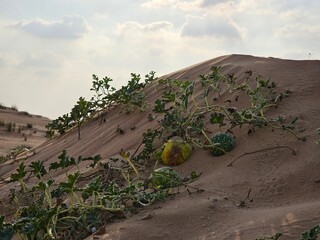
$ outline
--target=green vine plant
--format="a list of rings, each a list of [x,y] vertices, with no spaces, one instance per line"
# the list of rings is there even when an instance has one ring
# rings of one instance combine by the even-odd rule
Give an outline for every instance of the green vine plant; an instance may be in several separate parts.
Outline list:
[[[139,208],[147,206],[157,201],[164,200],[174,193],[171,189],[185,184],[196,179],[199,175],[193,172],[189,177],[183,178],[171,168],[157,169],[151,174],[146,174],[131,159],[129,153],[122,150],[117,158],[113,158],[109,161],[102,161],[100,154],[93,157],[80,157],[76,158],[68,156],[65,149],[58,157],[59,161],[53,162],[47,167],[43,161],[32,162],[28,165],[21,163],[15,173],[11,173],[10,182],[18,182],[22,190],[11,189],[10,199],[5,207],[13,210],[12,214],[8,215],[10,222],[5,221],[6,216],[0,216],[0,233],[1,239],[11,239],[14,235],[24,239],[82,239],[98,231],[100,227],[112,222],[116,219],[125,217],[137,212]],[[52,177],[52,173],[57,170],[66,171],[66,179],[59,182]]]
[[[142,91],[146,85],[156,79],[154,70],[149,73],[150,74],[145,75],[145,79],[142,83],[140,74],[131,73],[131,78],[126,85],[117,90],[117,89],[111,86],[112,79],[107,76],[101,79],[95,75],[92,76],[93,78],[91,90],[94,94],[90,101],[86,101],[83,97],[80,97],[76,104],[72,109],[70,113],[59,117],[46,125],[47,132],[46,133],[46,137],[50,139],[54,137],[56,133],[63,134],[70,129],[76,126],[78,130],[78,139],[80,139],[80,131],[82,123],[98,115],[102,115],[102,121],[104,116],[113,105],[122,105],[127,113],[129,113],[137,109],[144,111],[146,110],[148,105],[145,99],[145,93]]]
[[[80,97],[76,105],[72,108],[70,116],[71,116],[77,127],[78,133],[78,138],[79,140],[81,136],[80,132],[82,123],[86,120],[87,120],[88,116],[90,116],[91,106],[92,105],[91,102],[86,101],[83,97]]]
[[[213,143],[212,136],[209,136],[210,128],[217,126],[220,132],[228,132],[232,133],[233,128],[245,125],[249,126],[248,133],[250,134],[254,132],[256,128],[265,126],[274,129],[281,129],[289,132],[294,135],[300,140],[305,140],[305,138],[297,136],[294,130],[294,124],[297,118],[284,125],[285,119],[279,115],[277,118],[267,118],[264,112],[273,107],[277,107],[279,103],[283,98],[288,97],[291,91],[287,90],[282,93],[276,93],[276,83],[269,79],[265,79],[260,76],[253,77],[253,71],[246,71],[247,77],[245,81],[241,83],[237,83],[237,78],[232,74],[225,75],[221,73],[221,67],[213,66],[210,73],[206,75],[199,75],[200,81],[203,92],[200,99],[195,100],[194,91],[196,87],[196,82],[179,80],[161,79],[157,81],[160,88],[162,87],[163,91],[162,97],[156,100],[154,104],[153,113],[162,115],[162,120],[160,124],[160,131],[164,133],[163,138],[169,138],[173,136],[179,136],[183,139],[199,147],[208,148],[219,148],[219,143]],[[93,74],[93,82],[90,90],[94,92],[94,96],[88,101],[81,97],[73,109],[70,114],[66,114],[53,121],[47,125],[47,136],[50,138],[54,136],[57,131],[60,135],[77,125],[78,130],[78,137],[80,140],[80,131],[82,123],[86,121],[92,117],[101,115],[101,123],[110,108],[115,105],[122,105],[127,113],[137,110],[146,110],[148,105],[145,100],[146,96],[143,90],[148,83],[155,82],[155,72],[152,71],[145,76],[144,82],[141,82],[141,78],[139,74],[131,73],[131,79],[126,86],[124,86],[117,90],[111,86],[112,79],[108,77],[101,79],[97,76]],[[248,98],[248,106],[241,109],[225,104],[216,104],[215,101],[222,97],[222,89],[226,89],[233,94],[244,92]],[[213,102],[209,100],[212,98]]]
[[[153,112],[162,116],[159,131],[161,131],[164,139],[168,139],[174,136],[178,136],[198,147],[209,149],[217,149],[213,152],[221,151],[227,151],[219,142],[215,142],[216,136],[209,136],[214,129],[218,133],[228,133],[232,135],[234,128],[239,127],[248,126],[248,134],[252,134],[257,128],[266,127],[283,130],[292,133],[298,140],[305,140],[305,138],[298,136],[294,130],[294,125],[297,120],[296,118],[286,124],[284,118],[280,116],[276,118],[268,118],[265,113],[271,108],[276,108],[282,99],[289,96],[291,92],[289,89],[281,93],[277,93],[276,88],[276,83],[269,79],[265,79],[260,76],[253,77],[253,71],[246,71],[247,77],[244,82],[238,83],[233,74],[222,75],[220,67],[213,66],[209,74],[200,76],[200,81],[201,86],[197,86],[196,82],[179,80],[161,79],[158,81],[159,87],[163,89],[163,93],[161,98],[156,100],[154,105]],[[231,106],[231,100],[227,101],[228,104],[215,103],[217,100],[222,99],[222,90],[225,89],[237,96],[235,102],[237,102],[241,92],[247,96],[248,102],[246,107],[239,108]],[[203,88],[201,98],[195,101],[194,91],[198,87]],[[232,145],[232,139],[230,139],[228,144]],[[226,139],[229,137],[225,135],[221,138]]]
[[[89,119],[92,114],[93,110],[92,109],[92,103],[86,100],[82,97],[81,96],[69,114],[63,114],[65,115],[59,117],[46,125],[46,137],[50,139],[58,132],[60,135],[63,134],[73,127],[77,127],[78,136],[79,141],[81,137],[81,132],[80,132],[82,124]]]
[[[302,233],[299,239],[300,240],[316,240],[318,239],[318,235],[320,232],[320,226],[318,225],[316,225],[309,230]],[[281,232],[277,232],[276,234],[270,236],[266,236],[258,238],[255,239],[257,240],[279,240],[283,236]]]

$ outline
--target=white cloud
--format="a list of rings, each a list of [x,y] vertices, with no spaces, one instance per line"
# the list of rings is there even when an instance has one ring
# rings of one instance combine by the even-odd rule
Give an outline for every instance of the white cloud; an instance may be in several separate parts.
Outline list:
[[[0,68],[7,66],[6,65],[6,61],[1,55],[0,57]]]
[[[151,58],[154,58],[153,61],[159,61],[163,54],[168,53],[173,45],[174,47],[179,38],[178,29],[176,32],[172,23],[167,21],[159,21],[143,24],[136,21],[127,21],[117,25],[115,32],[118,38],[117,45],[121,51],[117,51],[117,54],[122,56],[118,56],[116,61],[131,65],[132,67],[131,71],[135,71],[135,67],[139,72],[140,69],[150,71],[150,66]],[[156,70],[153,66],[151,70]]]
[[[294,10],[289,10],[285,11],[279,16],[282,20],[287,21],[291,21],[289,22],[296,21],[301,21],[301,19],[306,19],[307,15],[306,17],[302,10],[298,9],[292,9]]]
[[[168,7],[174,9],[176,9],[186,11],[193,11],[199,9],[201,5],[202,0],[181,1],[178,0],[151,0],[146,2],[141,5],[143,8],[156,9]]]
[[[159,8],[168,6],[172,5],[176,3],[176,0],[152,0],[148,1],[142,4],[141,6],[145,8]]]
[[[182,26],[181,34],[182,36],[201,37],[206,36],[218,38],[239,39],[241,39],[240,27],[237,26],[235,22],[229,19],[223,17],[209,16],[197,17],[193,16],[189,16],[186,23]]]
[[[233,8],[242,0],[191,0],[187,1],[175,0],[149,0],[141,5],[143,8],[154,9],[169,8],[174,10],[178,10],[188,12],[206,12],[211,11],[214,7],[216,11],[217,12],[221,10],[228,9],[229,11],[233,11]]]
[[[118,24],[116,29],[116,33],[121,35],[132,31],[149,32],[154,32],[168,29],[173,28],[173,24],[170,22],[166,21],[162,21],[154,22],[146,24],[142,24],[136,21],[129,21],[122,23]]]
[[[77,39],[82,37],[89,32],[90,28],[85,18],[81,16],[77,15],[69,15],[63,17],[62,20],[54,21],[46,21],[39,18],[31,21],[21,21],[15,24],[11,25],[13,27],[24,31],[34,36],[42,38],[65,39]]]
[[[28,52],[25,56],[23,60],[19,63],[18,67],[27,68],[35,68],[42,69],[40,68],[52,69],[56,69],[62,66],[64,61],[64,57],[53,53],[51,52],[39,51],[37,52]]]
[[[312,38],[317,40],[318,42],[320,39],[320,26],[318,25],[306,25],[298,23],[299,24],[292,24],[286,25],[277,29],[275,29],[275,34],[277,37],[286,38],[290,38],[294,37],[299,38]]]
[[[201,4],[201,7],[209,7],[214,6],[221,3],[225,3],[227,1],[225,0],[203,0]]]

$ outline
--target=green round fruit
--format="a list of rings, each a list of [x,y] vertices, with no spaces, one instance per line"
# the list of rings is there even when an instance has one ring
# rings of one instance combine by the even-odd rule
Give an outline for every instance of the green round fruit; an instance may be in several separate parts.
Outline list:
[[[234,136],[229,133],[224,133],[220,132],[212,136],[211,139],[212,144],[218,144],[211,149],[211,153],[215,156],[220,156],[232,150],[235,146],[235,141]]]
[[[148,180],[149,180],[149,183],[150,187],[153,187],[161,189],[165,189],[174,187],[179,186],[182,182],[182,180],[178,173],[176,171],[169,167],[162,167],[157,169],[152,173],[152,174]]]

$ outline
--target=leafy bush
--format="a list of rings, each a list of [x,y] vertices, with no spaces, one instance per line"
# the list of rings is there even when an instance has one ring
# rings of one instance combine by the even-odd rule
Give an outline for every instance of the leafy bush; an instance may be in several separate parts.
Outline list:
[[[7,131],[10,132],[14,132],[15,130],[15,128],[16,124],[11,122],[10,122],[6,124]]]
[[[178,136],[188,142],[192,143],[196,146],[208,149],[217,148],[217,144],[214,144],[208,135],[212,130],[218,128],[220,132],[228,132],[232,133],[234,128],[240,128],[246,125],[248,126],[248,134],[252,134],[257,128],[264,127],[283,130],[291,133],[300,140],[304,140],[294,132],[294,124],[297,119],[292,120],[289,124],[284,124],[284,119],[280,116],[277,118],[269,118],[264,115],[271,107],[277,107],[281,100],[290,95],[290,89],[282,93],[277,93],[276,88],[276,83],[258,76],[253,79],[252,71],[246,72],[247,76],[246,80],[239,84],[233,74],[221,74],[220,67],[213,66],[210,73],[206,75],[200,75],[200,82],[201,86],[197,86],[196,82],[185,80],[160,79],[158,82],[159,86],[163,91],[162,97],[155,100],[153,112],[162,116],[159,132],[160,130],[164,139],[168,139],[174,136]],[[232,100],[226,100],[227,104],[216,104],[215,101],[223,98],[221,93],[224,88],[234,94],[242,92],[246,95],[248,100],[247,106],[240,109],[232,105]],[[194,96],[194,89],[201,87],[203,90],[201,97],[196,100],[196,96]],[[234,102],[238,101],[239,96],[237,96]]]
[[[308,231],[303,232],[301,235],[300,240],[316,240],[318,239],[318,235],[320,232],[320,226],[318,225],[316,225],[316,226],[312,228]],[[281,237],[283,236],[282,233],[279,232],[271,236],[266,236],[258,238],[255,239],[257,240],[277,240]]]
[[[96,75],[93,75],[93,84],[91,89],[95,94],[91,101],[95,107],[96,112],[103,110],[107,110],[114,104],[123,104],[127,112],[128,113],[136,109],[146,110],[145,93],[141,91],[147,84],[155,79],[155,72],[152,71],[145,76],[144,82],[141,82],[141,77],[139,74],[131,73],[131,78],[126,85],[117,90],[109,84],[114,80],[108,77],[104,77],[103,79],[99,79]]]
[[[97,113],[107,111],[115,104],[123,104],[127,114],[136,109],[145,110],[147,106],[145,99],[145,93],[142,91],[146,84],[154,80],[155,72],[151,72],[145,76],[145,82],[140,82],[141,78],[139,74],[131,73],[131,80],[124,86],[117,90],[109,84],[114,80],[108,77],[101,79],[97,76],[93,74],[93,81],[91,90],[94,94],[90,101],[86,101],[83,97],[80,97],[76,104],[71,110],[70,114],[65,114],[57,119],[54,120],[46,125],[47,132],[46,133],[46,137],[50,139],[57,133],[62,134],[73,127],[77,125],[78,133],[78,139],[80,139],[80,129],[83,122],[84,122]]]
[[[87,101],[82,97],[80,97],[76,105],[72,108],[71,113],[71,117],[76,124],[77,125],[78,133],[78,139],[80,139],[80,128],[82,124],[90,115],[91,103]]]
[[[0,164],[4,163],[7,159],[6,156],[0,156]]]
[[[0,104],[0,109],[6,109],[8,107],[5,107],[1,102]]]
[[[137,208],[149,205],[156,201],[165,199],[168,194],[166,189],[183,184],[183,179],[176,179],[179,183],[175,184],[172,180],[168,179],[164,181],[171,181],[170,185],[163,185],[160,189],[157,184],[163,184],[163,174],[173,173],[178,176],[176,172],[156,170],[150,178],[141,178],[135,179],[134,174],[140,176],[137,169],[130,160],[127,152],[121,152],[122,157],[128,164],[121,167],[107,163],[100,162],[102,156],[86,157],[80,156],[76,158],[68,156],[65,150],[58,157],[59,161],[51,163],[47,168],[43,161],[32,162],[27,167],[22,161],[15,173],[11,173],[11,181],[20,183],[23,192],[11,191],[11,205],[15,204],[19,208],[15,214],[15,219],[8,223],[4,223],[4,217],[0,216],[0,233],[10,239],[14,233],[25,239],[82,239],[93,233],[101,226],[117,218],[122,218],[128,213],[135,212]],[[51,177],[51,173],[59,169],[71,169],[76,166],[77,170],[72,172],[68,171],[65,181],[58,182]],[[92,168],[93,174],[87,175],[79,169],[79,163],[88,162],[87,167]],[[21,205],[20,201],[26,197],[32,198],[29,205]],[[31,178],[35,180],[31,186],[26,180]],[[114,164],[121,159],[113,159]],[[153,179],[151,185],[147,180]]]
[[[320,232],[320,226],[318,225],[312,228],[308,231],[303,232],[300,239],[303,240],[316,240],[318,239],[318,235]]]
[[[11,108],[12,110],[17,111],[18,111],[18,109],[16,105],[12,105]]]
[[[32,149],[32,147],[27,145],[20,145],[18,146],[17,146],[13,148],[10,149],[10,154],[15,157],[22,153],[26,151],[30,151],[28,150]]]

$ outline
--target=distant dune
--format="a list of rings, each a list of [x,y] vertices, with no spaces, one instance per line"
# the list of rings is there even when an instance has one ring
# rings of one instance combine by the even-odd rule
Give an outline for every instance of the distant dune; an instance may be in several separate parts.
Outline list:
[[[0,156],[5,156],[10,154],[11,150],[19,148],[25,146],[29,148],[32,148],[44,142],[45,140],[45,126],[50,120],[47,118],[41,116],[33,115],[23,111],[19,111],[13,108],[1,106],[0,109]]]

